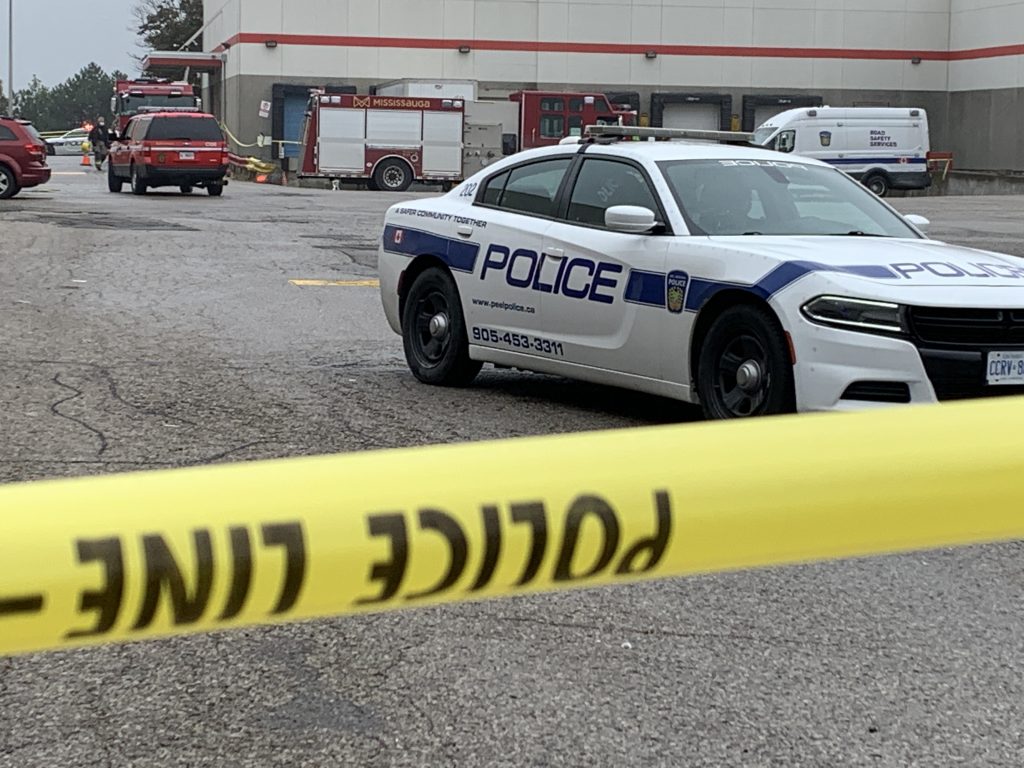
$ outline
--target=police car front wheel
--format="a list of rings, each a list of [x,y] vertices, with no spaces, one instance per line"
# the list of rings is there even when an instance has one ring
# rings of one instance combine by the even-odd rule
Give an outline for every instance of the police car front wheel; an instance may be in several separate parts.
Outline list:
[[[772,313],[765,308],[749,305],[740,305],[726,310],[714,321],[705,338],[699,356],[697,376],[697,391],[707,418],[722,419],[786,413],[795,410],[793,370],[784,333]]]
[[[402,317],[402,332],[406,360],[415,377],[424,383],[451,386],[461,386],[471,383],[483,365],[470,359],[467,334],[457,287],[449,274],[440,268],[434,267],[426,270],[416,277],[405,300]]]

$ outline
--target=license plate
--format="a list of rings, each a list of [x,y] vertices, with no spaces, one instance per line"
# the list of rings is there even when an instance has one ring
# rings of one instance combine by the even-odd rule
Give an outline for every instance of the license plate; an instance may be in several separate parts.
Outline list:
[[[988,385],[1024,385],[1024,351],[993,351],[988,353],[986,374]]]
[[[179,160],[194,160],[195,158],[194,152],[179,152]]]

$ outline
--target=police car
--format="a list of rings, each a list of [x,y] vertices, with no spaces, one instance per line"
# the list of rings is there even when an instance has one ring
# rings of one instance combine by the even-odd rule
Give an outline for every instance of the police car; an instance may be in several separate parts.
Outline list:
[[[694,137],[693,132],[609,126],[589,129],[586,140],[518,153],[486,168],[443,196],[394,205],[387,211],[379,258],[382,301],[388,322],[403,338],[407,363],[418,380],[437,385],[467,385],[486,363],[619,386],[701,404],[708,418],[729,418],[797,411],[853,410],[897,403],[924,403],[963,398],[1024,393],[1024,259],[943,244],[926,238],[927,219],[902,215],[840,171],[816,160],[726,143],[727,134],[699,135],[708,141],[641,141],[634,138]]]

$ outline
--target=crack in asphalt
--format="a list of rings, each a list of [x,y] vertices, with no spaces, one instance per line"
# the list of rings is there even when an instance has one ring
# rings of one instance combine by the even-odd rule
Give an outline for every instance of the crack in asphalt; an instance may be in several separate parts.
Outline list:
[[[52,379],[54,383],[63,388],[71,391],[74,394],[50,404],[50,410],[55,416],[66,419],[75,423],[95,434],[101,443],[96,456],[102,456],[108,447],[108,440],[105,434],[100,430],[83,420],[60,412],[59,407],[64,404],[80,397],[84,394],[82,390],[80,390],[73,386],[65,383],[60,380],[60,373],[56,373]]]

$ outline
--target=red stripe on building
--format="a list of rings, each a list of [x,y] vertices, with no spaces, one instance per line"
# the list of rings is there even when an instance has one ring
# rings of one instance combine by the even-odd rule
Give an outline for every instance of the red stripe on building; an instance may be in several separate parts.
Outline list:
[[[452,39],[283,34],[240,33],[235,35],[216,50],[220,51],[240,43],[259,44],[272,40],[279,44],[340,47],[366,47],[450,50],[465,46],[472,50],[607,54],[643,54],[651,50],[660,55],[807,59],[896,60],[960,61],[1024,55],[1024,44],[1017,44],[955,51],[871,49],[813,48],[640,44]]]

